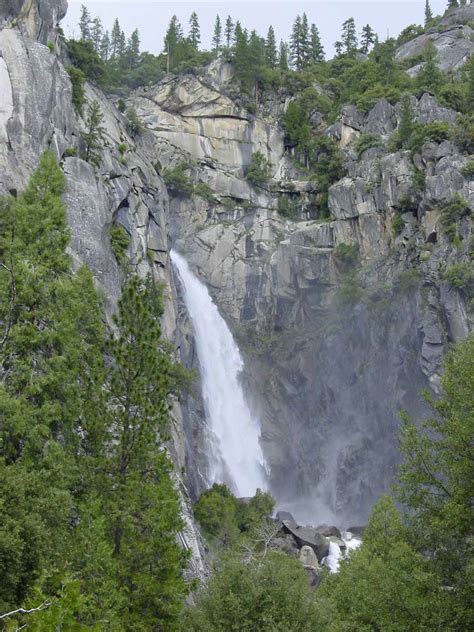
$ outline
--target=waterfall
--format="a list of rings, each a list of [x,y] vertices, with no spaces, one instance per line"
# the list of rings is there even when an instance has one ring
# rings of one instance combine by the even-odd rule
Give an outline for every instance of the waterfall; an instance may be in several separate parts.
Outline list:
[[[171,259],[179,275],[183,289],[184,301],[194,329],[202,386],[202,394],[205,406],[208,429],[208,437],[209,483],[226,483],[237,496],[253,496],[257,488],[266,489],[265,463],[260,444],[260,429],[258,421],[251,413],[246,401],[239,378],[243,368],[243,362],[238,348],[229,329],[212,300],[207,288],[191,271],[186,259],[172,250]]]

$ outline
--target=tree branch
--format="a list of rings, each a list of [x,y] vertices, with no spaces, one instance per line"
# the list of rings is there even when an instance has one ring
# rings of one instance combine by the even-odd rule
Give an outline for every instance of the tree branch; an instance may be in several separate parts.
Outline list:
[[[0,620],[1,620],[17,615],[27,615],[36,612],[44,610],[50,607],[52,602],[46,601],[38,607],[27,610],[28,609],[20,608],[16,610],[0,615]]]

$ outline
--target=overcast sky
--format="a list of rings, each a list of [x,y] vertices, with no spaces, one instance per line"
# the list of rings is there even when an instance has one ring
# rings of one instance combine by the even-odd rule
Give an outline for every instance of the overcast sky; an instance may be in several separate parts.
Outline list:
[[[189,15],[195,10],[199,17],[203,47],[210,47],[215,18],[218,13],[223,21],[228,14],[250,30],[254,28],[262,35],[266,35],[270,23],[275,29],[277,39],[288,39],[295,15],[306,12],[310,21],[318,25],[327,54],[332,56],[334,42],[339,39],[341,24],[350,16],[355,17],[359,33],[362,26],[368,23],[376,30],[383,41],[388,34],[396,36],[406,25],[423,23],[425,0],[407,0],[403,1],[385,0],[315,0],[311,1],[285,0],[245,0],[225,2],[202,0],[175,0],[171,2],[167,0],[69,0],[69,11],[62,24],[69,36],[78,32],[78,22],[81,4],[85,4],[93,15],[101,18],[106,28],[110,29],[114,19],[118,18],[124,31],[129,35],[135,28],[139,29],[143,49],[153,53],[161,53],[166,29],[172,15],[176,14],[187,34]],[[442,13],[447,5],[447,0],[430,0],[434,14]]]

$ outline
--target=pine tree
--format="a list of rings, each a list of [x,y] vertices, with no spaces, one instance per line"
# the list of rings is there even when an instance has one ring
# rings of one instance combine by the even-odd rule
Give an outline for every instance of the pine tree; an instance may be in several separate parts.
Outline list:
[[[459,7],[459,3],[458,0],[448,0],[448,10],[454,9]]]
[[[346,54],[353,55],[356,51],[358,46],[358,42],[356,32],[356,28],[355,21],[353,17],[349,18],[343,23],[341,40]]]
[[[424,63],[416,78],[416,82],[419,88],[423,89],[427,89],[435,93],[439,90],[443,82],[443,77],[441,72],[438,67],[437,62],[438,56],[436,46],[431,39],[426,46],[424,53]]]
[[[267,38],[265,44],[265,60],[268,67],[272,69],[276,68],[278,60],[276,44],[275,33],[272,25],[268,28]]]
[[[232,46],[235,26],[232,19],[230,15],[228,15],[226,20],[224,33],[227,51]]]
[[[82,41],[90,41],[91,37],[91,22],[92,22],[90,13],[85,5],[81,5],[81,13],[79,22],[80,34]]]
[[[177,56],[177,50],[183,39],[183,33],[181,25],[176,15],[173,15],[170,21],[164,40],[165,51],[168,56],[168,70],[172,69],[174,65],[175,59]]]
[[[278,65],[280,69],[285,72],[289,70],[289,54],[288,45],[282,39],[280,42],[279,52]]]
[[[139,63],[140,59],[140,38],[139,33],[137,29],[135,29],[130,37],[126,47],[126,51],[125,55],[126,61],[126,66],[132,69],[137,67]]]
[[[425,28],[433,18],[433,15],[431,7],[430,2],[429,0],[426,0],[425,7],[425,22],[424,20]]]
[[[301,70],[303,66],[303,52],[301,46],[301,42],[302,22],[301,17],[299,14],[295,19],[293,26],[292,33],[290,39],[290,45],[291,63],[297,70]]]
[[[398,128],[398,138],[399,142],[403,147],[408,142],[414,130],[414,114],[413,109],[411,103],[411,99],[410,95],[406,94],[402,100],[401,119]]]
[[[336,56],[341,56],[343,53],[343,43],[339,40],[335,42],[334,46],[336,54]]]
[[[212,40],[213,50],[218,53],[220,52],[222,43],[222,27],[220,17],[221,16],[217,15],[215,20],[214,31]]]
[[[113,26],[111,33],[110,50],[110,55],[113,60],[119,55],[121,46],[121,40],[122,32],[119,21],[116,17]]]
[[[101,159],[100,153],[106,141],[105,133],[106,131],[103,125],[104,117],[100,110],[100,104],[95,100],[89,105],[86,121],[86,131],[82,134],[82,138],[85,144],[84,159],[89,162],[97,166],[101,163]]]
[[[320,63],[324,62],[325,58],[325,54],[324,49],[321,42],[319,31],[316,25],[312,23],[311,27],[310,50],[310,58],[312,62],[316,63]]]
[[[91,40],[93,44],[95,51],[100,54],[102,38],[103,38],[103,27],[100,18],[96,17],[92,22],[90,34]]]
[[[308,20],[306,13],[303,13],[301,21],[300,40],[301,62],[301,68],[306,67],[311,58],[311,49],[310,32]]]
[[[368,54],[370,47],[374,45],[376,40],[375,33],[369,24],[363,27],[361,35],[361,50],[364,54]]]
[[[106,31],[103,36],[101,41],[100,48],[100,55],[103,61],[108,61],[109,59],[111,45],[109,32],[107,31]]]
[[[188,39],[195,50],[198,50],[201,39],[200,32],[200,28],[196,12],[193,12],[190,17],[189,24],[190,27]]]

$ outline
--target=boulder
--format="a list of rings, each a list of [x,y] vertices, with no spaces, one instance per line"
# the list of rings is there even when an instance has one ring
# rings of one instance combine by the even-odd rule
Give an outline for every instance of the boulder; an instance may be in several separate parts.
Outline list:
[[[277,537],[273,538],[271,542],[272,549],[281,551],[295,558],[299,556],[299,550],[295,543],[293,538],[289,535],[284,535]]]
[[[316,530],[322,535],[329,538],[332,536],[341,539],[341,532],[338,528],[334,526],[329,526],[324,524],[317,527],[316,526]]]
[[[363,537],[363,536],[365,532],[366,526],[352,526],[347,529],[347,531],[351,534],[356,536]]]
[[[329,536],[329,541],[337,545],[341,551],[341,552],[345,552],[347,549],[347,545],[341,538],[333,536]]]
[[[276,520],[278,523],[282,523],[285,521],[292,523],[296,526],[297,526],[297,524],[293,517],[293,516],[290,512],[284,511],[278,511],[276,514]]]
[[[319,561],[326,557],[329,551],[329,540],[323,536],[313,527],[303,527],[299,526],[295,527],[287,521],[283,521],[283,527],[284,531],[290,534],[294,539],[298,547],[309,546],[315,553]]]
[[[311,547],[305,545],[301,549],[299,557],[300,562],[306,567],[310,567],[316,570],[319,568],[319,564],[318,559],[314,551]]]

